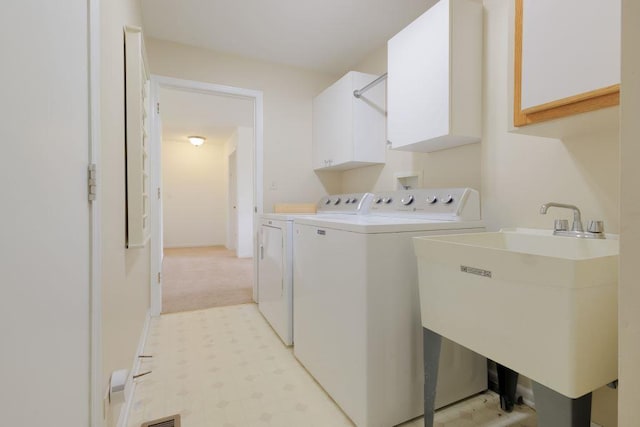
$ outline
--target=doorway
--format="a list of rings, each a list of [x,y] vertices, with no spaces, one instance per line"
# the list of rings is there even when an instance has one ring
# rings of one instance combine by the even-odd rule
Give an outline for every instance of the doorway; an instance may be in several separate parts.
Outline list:
[[[262,92],[252,90],[157,76],[151,76],[153,105],[150,159],[151,166],[150,187],[159,194],[151,199],[151,266],[153,274],[150,286],[152,316],[167,311],[182,311],[256,300],[256,282],[254,262],[257,237],[256,218],[262,211]],[[164,310],[163,305],[163,287],[170,293],[176,294],[183,300]],[[204,144],[197,147],[189,144],[187,137],[192,135],[205,136]],[[218,295],[211,294],[208,285],[220,286]],[[176,279],[181,288],[169,290],[168,285],[176,286]],[[242,289],[237,289],[240,282],[249,283]],[[195,293],[188,294],[189,285]],[[163,275],[163,265],[168,269]]]

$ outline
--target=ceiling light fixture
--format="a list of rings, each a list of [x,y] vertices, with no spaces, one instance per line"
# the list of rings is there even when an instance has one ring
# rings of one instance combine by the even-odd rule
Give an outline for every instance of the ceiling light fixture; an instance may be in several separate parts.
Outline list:
[[[201,146],[204,142],[206,139],[205,137],[197,136],[189,136],[188,138],[191,144],[197,147]]]

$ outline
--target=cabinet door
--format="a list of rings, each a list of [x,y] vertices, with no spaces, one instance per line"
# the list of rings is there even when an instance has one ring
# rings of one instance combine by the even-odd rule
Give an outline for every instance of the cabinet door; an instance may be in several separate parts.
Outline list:
[[[429,152],[479,142],[481,138],[482,77],[482,4],[473,0],[441,0],[430,9],[391,39],[388,43],[388,137],[393,149],[423,152]]]
[[[353,91],[350,76],[345,76],[313,99],[313,163],[314,169],[324,168],[338,165],[350,161],[353,134],[352,121],[352,102],[350,97]]]
[[[514,126],[520,126],[611,106],[619,104],[620,60],[620,0],[603,1],[599,0],[516,0]]]
[[[393,149],[436,138],[449,133],[449,91],[450,85],[449,62],[449,1],[441,1],[388,41],[388,139],[393,143]]]

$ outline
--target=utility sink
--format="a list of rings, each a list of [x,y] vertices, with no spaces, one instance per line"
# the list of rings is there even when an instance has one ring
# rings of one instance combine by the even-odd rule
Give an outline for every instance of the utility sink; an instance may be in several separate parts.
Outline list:
[[[585,395],[617,378],[617,294],[619,241],[614,237],[600,240],[553,236],[550,230],[508,229],[498,232],[422,237],[413,238],[418,261],[422,326],[516,371],[547,387],[573,399]]]

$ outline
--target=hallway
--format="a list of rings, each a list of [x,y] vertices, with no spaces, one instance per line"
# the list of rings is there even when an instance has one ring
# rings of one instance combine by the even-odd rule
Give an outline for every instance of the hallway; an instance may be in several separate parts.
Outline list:
[[[185,248],[164,248],[163,271],[162,313],[171,313],[197,310],[207,308],[242,304],[252,302],[252,287],[253,267],[251,258],[237,258],[234,252],[221,246]]]

